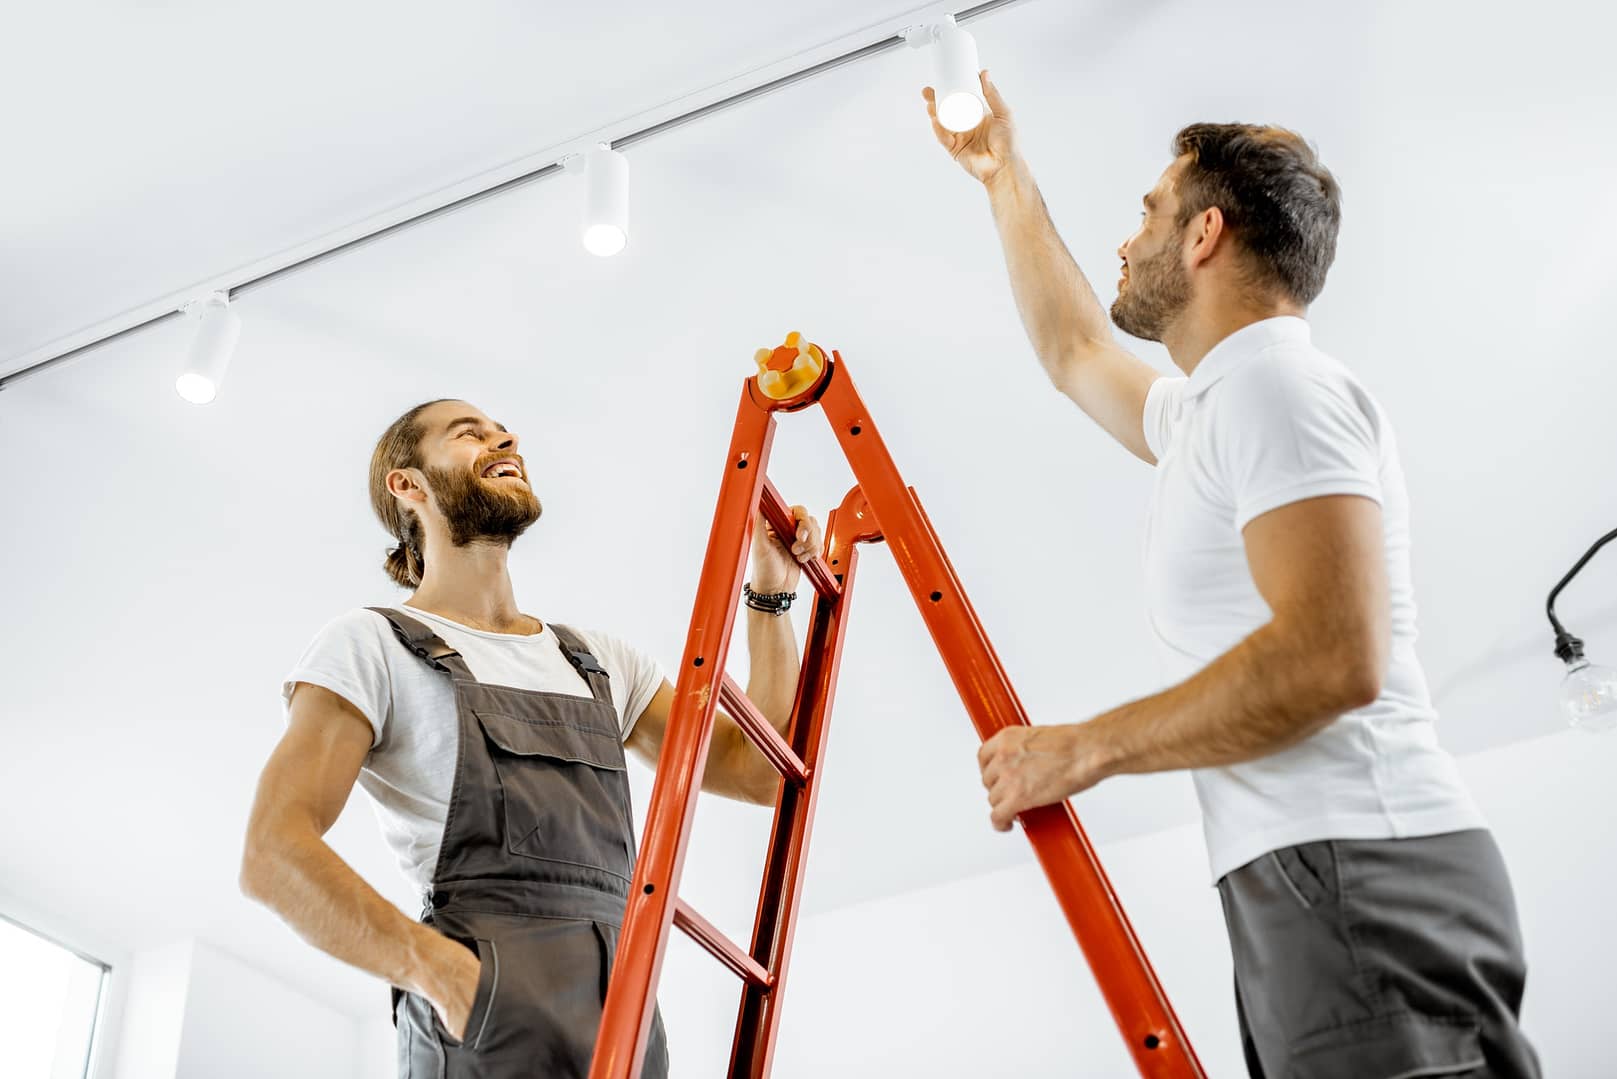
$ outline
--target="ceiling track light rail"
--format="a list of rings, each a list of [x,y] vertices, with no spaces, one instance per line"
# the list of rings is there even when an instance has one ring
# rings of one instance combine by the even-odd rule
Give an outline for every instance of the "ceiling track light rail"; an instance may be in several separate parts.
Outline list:
[[[344,242],[219,290],[231,302],[272,282],[404,230],[434,220],[565,170],[567,154],[560,159],[531,171]],[[621,151],[653,137],[813,77],[906,44],[913,44],[914,27],[875,42],[869,43],[611,140],[609,152]],[[158,314],[0,376],[0,391],[67,363],[111,343],[182,316],[184,307]],[[941,17],[951,25],[970,21],[1022,0],[990,0]],[[604,230],[596,236],[602,247],[610,246],[611,235]],[[627,171],[625,165],[623,183],[625,201],[627,196]]]

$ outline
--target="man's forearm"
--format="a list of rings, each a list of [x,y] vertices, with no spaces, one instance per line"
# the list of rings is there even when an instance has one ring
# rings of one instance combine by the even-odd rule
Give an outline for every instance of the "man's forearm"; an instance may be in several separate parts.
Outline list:
[[[746,694],[770,724],[785,736],[788,732],[796,691],[800,662],[790,618],[748,609],[746,613],[750,671]],[[734,740],[725,752],[729,770],[738,783],[735,796],[760,804],[773,804],[778,794],[779,773],[740,729],[732,723],[728,737]]]
[[[746,608],[747,632],[750,666],[747,695],[775,728],[785,734],[790,720],[798,682],[800,661],[791,619],[783,615],[779,616]]]
[[[1112,340],[1109,316],[1058,234],[1040,192],[1024,160],[1017,158],[990,181],[987,186],[1017,307],[1030,341],[1052,380],[1059,381],[1085,341]]]
[[[1103,755],[1106,774],[1138,773],[1220,766],[1251,760],[1277,752],[1306,739],[1344,713],[1368,703],[1362,683],[1335,674],[1352,668],[1349,662],[1298,642],[1272,624],[1262,627],[1190,679],[1153,696],[1120,707],[1086,723],[1086,742]]]
[[[434,996],[438,987],[428,984],[433,950],[454,944],[434,931],[408,918],[355,873],[319,836],[312,834],[251,844],[243,865],[241,884],[245,893],[272,909],[305,940],[330,955],[407,990]]]

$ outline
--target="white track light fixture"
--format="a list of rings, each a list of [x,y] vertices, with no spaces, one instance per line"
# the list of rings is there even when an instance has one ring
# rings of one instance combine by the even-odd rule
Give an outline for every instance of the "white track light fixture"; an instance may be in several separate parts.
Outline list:
[[[202,405],[210,403],[215,399],[240,335],[241,319],[231,307],[227,293],[216,292],[187,306],[184,313],[197,321],[196,332],[183,373],[176,380],[175,387],[180,396],[191,403]]]
[[[629,167],[627,157],[602,143],[586,153],[570,155],[565,161],[568,171],[583,171],[586,185],[585,209],[582,236],[583,245],[590,253],[603,257],[615,255],[624,249],[628,240]]]
[[[939,123],[948,130],[958,133],[970,132],[981,123],[989,111],[981,90],[979,60],[975,41],[970,34],[960,29],[952,16],[945,16],[941,22],[906,29],[903,35],[910,46],[917,48],[930,44],[936,46],[936,72],[935,81],[936,107]]]

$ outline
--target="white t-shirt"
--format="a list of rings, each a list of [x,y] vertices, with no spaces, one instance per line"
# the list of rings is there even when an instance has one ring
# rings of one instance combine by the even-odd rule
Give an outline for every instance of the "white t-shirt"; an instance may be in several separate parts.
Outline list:
[[[374,739],[357,781],[373,803],[385,838],[407,879],[425,896],[429,891],[443,834],[457,755],[457,713],[452,681],[403,646],[383,616],[359,607],[338,617],[322,628],[283,682],[283,702],[289,705],[296,682],[315,684],[346,698],[370,721]],[[469,670],[482,683],[590,697],[589,685],[560,650],[558,639],[547,623],[539,635],[487,633],[403,604],[396,607],[429,627],[460,653]],[[625,741],[665,678],[656,661],[613,636],[579,629],[590,652],[608,673],[611,692]]]
[[[1306,321],[1283,316],[1245,326],[1212,349],[1188,378],[1161,378],[1150,387],[1143,418],[1146,442],[1158,461],[1145,553],[1148,610],[1154,635],[1175,682],[1188,678],[1270,620],[1271,612],[1253,583],[1241,533],[1250,520],[1287,504],[1324,495],[1359,495],[1381,504],[1392,624],[1390,662],[1379,698],[1297,745],[1257,761],[1193,771],[1214,880],[1274,849],[1308,841],[1423,836],[1484,825],[1449,756],[1437,743],[1430,693],[1415,651],[1416,615],[1411,577],[1407,494],[1392,429],[1379,406],[1342,365],[1313,347]]]

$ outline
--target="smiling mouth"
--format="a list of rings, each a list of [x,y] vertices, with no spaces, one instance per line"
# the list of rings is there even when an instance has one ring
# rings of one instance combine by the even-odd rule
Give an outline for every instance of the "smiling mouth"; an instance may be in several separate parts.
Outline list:
[[[519,480],[523,479],[522,471],[519,465],[509,460],[496,461],[481,472],[481,478],[490,479],[515,478]]]

